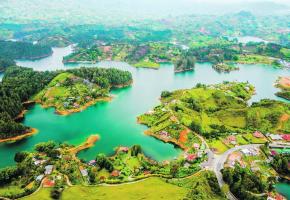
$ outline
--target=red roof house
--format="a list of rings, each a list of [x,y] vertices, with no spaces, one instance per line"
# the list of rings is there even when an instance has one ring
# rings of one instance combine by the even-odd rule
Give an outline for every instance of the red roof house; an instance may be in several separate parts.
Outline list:
[[[282,138],[287,141],[290,141],[290,134],[286,134],[282,135]]]
[[[187,161],[192,161],[196,159],[197,157],[197,155],[195,154],[188,154],[186,158]]]
[[[255,131],[253,134],[254,137],[259,138],[263,138],[264,137],[262,133],[258,131]]]
[[[111,174],[111,176],[116,177],[117,177],[121,174],[120,173],[118,170],[114,170]]]
[[[55,183],[54,181],[47,178],[46,177],[43,181],[43,187],[52,187],[56,184]]]

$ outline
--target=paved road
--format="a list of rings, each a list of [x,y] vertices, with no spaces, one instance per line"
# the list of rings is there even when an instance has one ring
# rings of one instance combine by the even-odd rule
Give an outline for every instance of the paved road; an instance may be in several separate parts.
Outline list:
[[[204,168],[209,169],[214,171],[218,180],[219,186],[222,188],[223,185],[225,184],[222,177],[221,170],[222,169],[223,169],[224,164],[226,161],[228,156],[232,153],[239,150],[246,149],[252,149],[261,146],[261,144],[251,144],[247,145],[243,145],[232,148],[220,155],[216,155],[209,149],[206,150],[206,151],[208,155],[208,160],[200,165]],[[230,192],[229,192],[225,195],[227,195],[228,199],[233,200],[237,200],[237,198]]]

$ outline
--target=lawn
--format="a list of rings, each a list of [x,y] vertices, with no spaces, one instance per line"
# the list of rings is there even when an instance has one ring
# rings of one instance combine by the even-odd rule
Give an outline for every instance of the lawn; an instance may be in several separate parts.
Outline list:
[[[5,187],[0,187],[0,197],[3,196],[9,196],[13,194],[19,194],[24,192],[24,189],[19,188],[21,187],[15,186],[3,186]]]
[[[48,188],[41,188],[39,191],[29,196],[21,198],[21,199],[26,200],[51,200],[50,195],[50,189]]]
[[[268,141],[264,138],[258,138],[254,137],[251,133],[246,133],[248,134],[244,134],[243,137],[250,143],[259,144],[267,142]]]
[[[141,61],[139,62],[135,64],[134,63],[134,67],[141,68],[139,67],[144,68],[149,68],[158,69],[160,66],[160,64],[150,61]]]
[[[270,65],[274,63],[273,62],[274,60],[266,56],[258,55],[239,55],[238,57],[238,61],[237,61],[238,63],[247,64],[256,64],[258,63]]]
[[[221,154],[228,150],[229,148],[220,140],[213,140],[209,142],[208,143],[211,149],[215,149],[215,153],[220,154]]]
[[[86,200],[84,199],[107,200],[115,199],[122,200],[128,200],[132,199],[136,200],[140,199],[144,200],[146,199],[150,200],[152,199],[156,200],[160,199],[173,200],[183,199],[186,195],[188,191],[187,189],[176,186],[165,182],[159,178],[150,178],[143,181],[137,183],[120,185],[116,186],[94,186],[90,187],[82,186],[75,186],[64,190],[62,197],[63,200],[79,199]]]
[[[236,138],[238,144],[241,145],[245,145],[249,143],[249,141],[248,143],[242,135],[237,135]]]

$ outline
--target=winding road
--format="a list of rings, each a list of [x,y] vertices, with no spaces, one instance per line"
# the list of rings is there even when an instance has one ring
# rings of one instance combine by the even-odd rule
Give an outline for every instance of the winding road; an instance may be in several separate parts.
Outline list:
[[[222,177],[221,171],[223,168],[225,162],[230,154],[236,151],[244,149],[253,149],[261,146],[261,144],[248,144],[250,145],[245,145],[237,146],[228,150],[222,154],[220,155],[216,155],[209,149],[206,150],[208,156],[208,160],[200,165],[204,168],[207,169],[212,170],[215,172],[220,188],[222,188],[225,184]],[[233,200],[238,200],[238,198],[236,198],[230,191],[226,194],[228,199]]]

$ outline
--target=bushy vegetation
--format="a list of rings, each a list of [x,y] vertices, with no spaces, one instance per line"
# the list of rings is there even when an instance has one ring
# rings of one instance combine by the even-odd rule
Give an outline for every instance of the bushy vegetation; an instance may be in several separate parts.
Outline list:
[[[47,46],[37,45],[33,45],[32,43],[22,42],[2,41],[0,41],[0,55],[3,57],[13,59],[37,59],[41,58],[46,57],[52,54],[52,50],[51,48]]]
[[[12,66],[14,66],[16,63],[12,60],[14,59],[10,59],[6,57],[1,57],[0,55],[0,72],[4,71],[7,67]]]
[[[290,155],[284,154],[279,154],[275,156],[274,157],[271,163],[275,170],[280,174],[285,175],[289,175],[290,171],[289,167]]]
[[[189,55],[184,55],[182,56],[175,61],[175,63],[174,68],[175,72],[180,72],[184,71],[193,70],[195,65],[195,58]]]
[[[195,176],[188,178],[180,180],[174,180],[176,179],[169,180],[169,183],[171,183],[179,186],[180,187],[188,188],[190,190],[187,196],[188,199],[192,199],[193,200],[197,199],[204,200],[210,199],[219,200],[226,199],[225,195],[221,190],[218,184],[217,178],[216,177],[214,173],[210,171],[200,171],[202,172],[198,172]]]
[[[264,197],[260,197],[258,194],[264,193],[268,191],[269,187],[269,184],[261,178],[261,174],[258,172],[254,173],[248,168],[243,168],[238,165],[235,165],[235,168],[226,168],[222,170],[222,173],[224,181],[228,184],[232,193],[238,198],[242,200],[253,200],[264,199]]]
[[[29,68],[11,67],[6,70],[5,75],[0,85],[0,97],[1,95],[0,104],[0,139],[7,138],[22,134],[29,130],[28,128],[21,124],[15,122],[14,120],[17,116],[24,108],[22,103],[28,100],[33,95],[45,87],[52,79],[56,74],[55,72],[36,72]]]
[[[247,83],[226,82],[222,84],[207,86],[199,84],[194,88],[187,90],[178,90],[170,93],[166,92],[162,93],[161,105],[154,108],[153,112],[145,114],[139,117],[139,121],[150,127],[149,132],[157,133],[163,130],[167,131],[172,138],[178,138],[180,131],[185,129],[181,126],[185,126],[209,139],[217,138],[225,136],[231,133],[250,133],[256,130],[264,132],[276,132],[278,131],[289,132],[289,120],[281,122],[280,118],[285,114],[289,114],[289,106],[285,103],[273,100],[266,99],[248,106],[247,103],[254,91],[253,87]],[[176,127],[171,130],[165,127]]]

